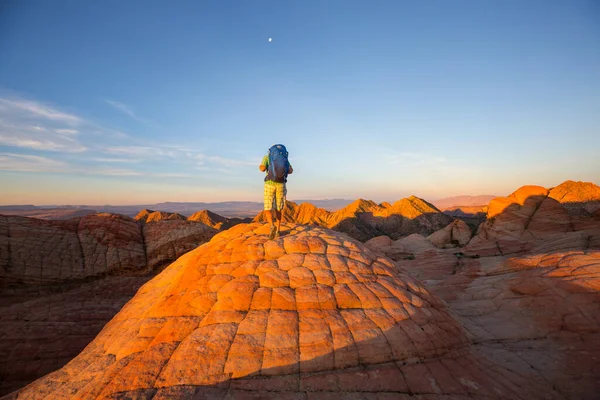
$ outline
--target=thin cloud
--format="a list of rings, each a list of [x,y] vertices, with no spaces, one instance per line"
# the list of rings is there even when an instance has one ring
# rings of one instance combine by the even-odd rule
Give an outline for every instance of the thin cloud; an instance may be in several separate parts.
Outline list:
[[[4,108],[8,109],[17,110],[46,119],[54,121],[77,125],[82,122],[82,119],[74,115],[62,112],[50,107],[34,101],[0,98],[0,109]]]
[[[138,163],[142,160],[139,159],[125,158],[109,158],[99,157],[89,158],[90,161],[104,163]]]
[[[121,112],[127,115],[133,119],[139,122],[147,125],[151,125],[150,121],[144,118],[140,117],[133,111],[131,107],[123,103],[117,101],[106,99],[105,102],[109,105]]]
[[[108,154],[119,155],[124,155],[146,157],[176,157],[176,150],[161,147],[143,146],[111,146],[103,148],[103,152]]]
[[[88,149],[75,138],[78,130],[74,129],[74,125],[80,126],[84,124],[84,120],[74,115],[62,112],[38,102],[29,100],[0,98],[0,145],[46,151],[63,152],[81,152]]]
[[[64,135],[76,135],[80,132],[78,130],[74,129],[55,129],[54,131],[59,134]]]
[[[227,167],[246,166],[252,166],[257,164],[256,162],[239,160],[226,158],[219,156],[209,156],[202,154],[198,154],[195,158],[199,161],[197,165],[206,165],[207,163],[211,163],[216,164]]]
[[[11,153],[0,153],[0,170],[9,171],[32,172],[63,172],[69,166],[65,162],[40,156]]]

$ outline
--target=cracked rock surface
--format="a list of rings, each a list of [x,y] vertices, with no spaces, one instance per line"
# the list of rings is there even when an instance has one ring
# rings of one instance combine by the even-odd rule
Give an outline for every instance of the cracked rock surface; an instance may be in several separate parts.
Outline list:
[[[564,395],[548,384],[546,377],[514,367],[500,354],[473,344],[471,324],[466,331],[440,299],[398,265],[345,235],[327,229],[290,224],[280,239],[267,241],[268,226],[261,224],[242,224],[217,235],[209,242],[179,258],[156,277],[142,286],[136,294],[79,355],[62,368],[39,379],[6,398],[124,398],[307,399],[449,399],[563,399]],[[518,291],[539,293],[536,289],[521,287]]]

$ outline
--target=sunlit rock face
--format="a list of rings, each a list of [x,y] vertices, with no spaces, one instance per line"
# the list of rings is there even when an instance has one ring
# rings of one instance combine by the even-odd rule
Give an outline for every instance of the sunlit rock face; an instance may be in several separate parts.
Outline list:
[[[322,228],[287,224],[281,238],[268,241],[268,225],[255,223],[238,225],[217,235],[209,242],[182,256],[144,286],[104,328],[82,353],[61,369],[38,380],[8,397],[17,398],[198,398],[383,399],[409,398],[440,399],[444,398],[545,399],[562,398],[545,383],[502,368],[470,349],[466,333],[446,308],[445,304],[389,259],[375,253],[346,235]]]

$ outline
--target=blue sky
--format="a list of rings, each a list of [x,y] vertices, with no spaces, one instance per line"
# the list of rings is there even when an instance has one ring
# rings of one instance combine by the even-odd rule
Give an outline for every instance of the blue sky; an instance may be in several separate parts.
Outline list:
[[[552,186],[568,179],[600,182],[600,7],[596,1],[337,1],[100,1],[6,1],[0,7],[0,204],[133,204],[171,201],[262,200],[262,176],[257,163],[272,143],[286,143],[295,172],[288,183],[288,198],[359,198],[392,201],[411,194],[431,199],[460,194],[507,194],[525,184]]]

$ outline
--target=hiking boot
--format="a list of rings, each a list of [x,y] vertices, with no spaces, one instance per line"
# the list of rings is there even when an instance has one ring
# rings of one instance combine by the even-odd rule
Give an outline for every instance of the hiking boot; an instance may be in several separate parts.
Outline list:
[[[269,240],[270,240],[274,239],[277,233],[277,229],[276,225],[272,225],[271,228],[269,236]]]

